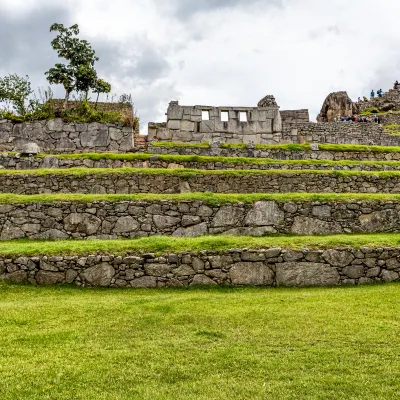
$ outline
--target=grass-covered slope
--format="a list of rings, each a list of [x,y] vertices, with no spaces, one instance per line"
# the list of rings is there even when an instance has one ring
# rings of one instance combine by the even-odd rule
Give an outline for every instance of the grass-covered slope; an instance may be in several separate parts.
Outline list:
[[[0,391],[2,400],[28,399],[87,400],[111,399],[192,400],[227,399],[332,400],[398,400],[400,367],[398,328],[400,321],[398,309],[400,285],[323,289],[271,289],[231,288],[176,290],[93,290],[0,285]]]
[[[325,249],[341,247],[355,248],[366,247],[380,248],[385,247],[400,247],[400,234],[384,234],[350,235],[341,234],[329,236],[292,236],[288,235],[282,236],[255,237],[239,236],[206,236],[195,238],[179,238],[164,236],[154,236],[146,238],[134,239],[84,241],[80,240],[54,241],[40,241],[18,240],[0,242],[0,257],[17,256],[60,255],[86,255],[98,253],[123,255],[130,253],[160,253],[198,252],[205,250],[229,250],[234,248],[247,249],[281,248],[288,249],[300,249],[304,248],[315,249]]]

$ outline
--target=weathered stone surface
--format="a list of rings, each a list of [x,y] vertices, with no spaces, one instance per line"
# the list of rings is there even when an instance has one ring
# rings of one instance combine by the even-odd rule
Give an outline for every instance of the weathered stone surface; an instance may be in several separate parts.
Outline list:
[[[170,273],[173,267],[169,264],[146,264],[144,268],[145,268],[146,273],[151,276],[158,276],[163,277]]]
[[[173,227],[177,225],[181,222],[181,218],[172,217],[161,215],[154,215],[153,218],[154,224],[155,224],[157,228],[162,229]]]
[[[113,230],[113,232],[118,233],[124,233],[133,232],[139,229],[139,225],[138,223],[133,217],[129,216],[124,216],[126,217],[120,217],[117,221]]]
[[[344,267],[348,265],[354,260],[354,256],[352,255],[350,251],[345,250],[341,251],[332,249],[326,251],[322,254],[322,258],[331,265],[337,267]]]
[[[335,92],[330,94],[325,100],[319,115],[318,114],[317,121],[320,122],[332,122],[335,118],[344,116],[349,117],[353,116],[353,114],[357,113],[357,107],[352,101],[345,90],[340,92]]]
[[[364,267],[361,265],[351,265],[349,266],[348,266],[343,269],[343,273],[347,276],[352,279],[357,279],[361,278],[364,274]]]
[[[66,231],[76,232],[80,232],[88,235],[94,235],[98,230],[101,224],[101,220],[93,215],[86,213],[79,214],[77,213],[72,213],[67,217],[66,217],[64,221]]]
[[[83,277],[90,285],[95,286],[105,287],[110,285],[111,281],[114,276],[115,272],[114,268],[108,263],[101,263],[101,264],[88,268],[81,274]]]
[[[217,283],[208,277],[204,275],[196,275],[193,279],[191,286],[203,286],[207,285],[207,286],[211,285],[213,286],[217,285]]]
[[[138,278],[130,282],[131,287],[136,288],[153,288],[157,287],[157,280],[155,277],[149,276],[143,276],[145,277]]]
[[[340,276],[336,269],[331,267],[330,265],[320,263],[298,262],[289,262],[287,263],[277,264],[276,271],[276,281],[278,286],[323,286],[338,285],[340,281]]]
[[[212,222],[212,227],[217,227],[234,226],[238,224],[243,219],[244,211],[235,207],[230,206],[226,206],[220,208],[220,209],[215,216]]]
[[[36,280],[39,285],[53,285],[63,283],[65,279],[65,274],[60,272],[39,271],[36,276]]]
[[[14,272],[2,275],[0,275],[0,280],[1,280],[12,283],[23,283],[27,281],[27,276],[28,276],[26,271],[16,271]]]
[[[230,270],[230,277],[233,284],[238,285],[266,286],[273,284],[274,275],[270,268],[261,262],[256,262],[252,263],[242,262],[233,265]]]
[[[341,233],[342,230],[339,224],[334,222],[328,222],[313,218],[303,217],[295,217],[291,232],[294,234],[303,235],[326,234],[324,235],[330,234],[334,234]]]
[[[21,228],[10,226],[5,226],[2,231],[1,233],[0,240],[10,240],[17,239],[25,237],[25,232],[20,229]]]
[[[206,223],[202,223],[197,225],[196,225],[185,228],[179,228],[174,232],[173,232],[172,236],[177,237],[196,237],[206,235],[208,232],[208,228]]]
[[[253,210],[250,211],[247,216],[245,222],[246,225],[264,226],[271,225],[278,225],[282,223],[284,218],[284,214],[278,207],[276,202],[272,201],[261,201],[254,204]]]
[[[365,214],[360,216],[360,220],[361,228],[364,232],[384,232],[389,230],[395,226],[398,218],[398,211],[390,209],[379,211],[369,214]]]
[[[391,282],[393,282],[399,280],[399,273],[398,273],[394,271],[390,271],[384,270],[386,271],[382,271],[381,276],[382,281],[390,283]]]
[[[40,153],[40,149],[38,145],[37,144],[32,142],[28,142],[21,145],[19,149],[16,150],[23,154],[27,154],[36,155]]]

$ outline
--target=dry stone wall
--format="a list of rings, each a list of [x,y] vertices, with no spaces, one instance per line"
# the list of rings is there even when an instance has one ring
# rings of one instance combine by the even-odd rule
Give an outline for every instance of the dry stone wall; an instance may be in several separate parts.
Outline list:
[[[4,120],[0,120],[0,151],[20,151],[24,144],[35,142],[43,153],[58,153],[103,152],[107,151],[114,152],[129,152],[134,150],[134,130],[130,127],[125,127],[120,124],[80,123],[65,123],[60,119],[53,119],[55,120],[19,123],[17,124]]]
[[[143,237],[155,235],[162,235],[178,237],[192,237],[223,234],[234,235],[264,236],[271,234],[298,234],[302,235],[352,233],[400,232],[400,202],[375,202],[367,201],[337,202],[290,202],[260,201],[253,204],[242,204],[213,205],[198,201],[184,201],[176,203],[169,201],[125,201],[113,203],[104,202],[76,203],[66,201],[54,203],[17,204],[0,205],[0,240],[8,240],[26,238],[40,240],[80,239],[85,238],[109,239]]]
[[[241,249],[219,252],[206,250],[199,253],[164,254],[160,256],[154,254],[110,255],[62,256],[18,257],[0,258],[0,280],[16,283],[29,283],[41,285],[52,285],[65,283],[92,287],[151,288],[171,286],[219,285],[288,286],[324,286],[367,284],[378,282],[392,282],[400,280],[400,248],[389,248],[333,249],[314,251],[305,249],[298,251],[271,248],[255,251]]]
[[[382,176],[360,172],[359,174],[342,176],[339,172],[332,173],[320,172],[289,172],[259,173],[255,172],[243,173],[228,173],[220,172],[208,173],[186,172],[180,173],[173,171],[167,174],[159,173],[154,169],[155,173],[145,172],[119,173],[115,172],[72,174],[46,174],[42,175],[18,173],[12,174],[0,173],[0,193],[27,194],[56,193],[92,193],[96,194],[115,193],[175,193],[198,192],[231,193],[277,193],[300,192],[318,193],[323,192],[350,193],[400,193],[400,175]]]
[[[338,164],[334,165],[327,163],[321,163],[315,164],[311,163],[285,164],[278,161],[274,162],[270,161],[263,163],[254,164],[241,162],[234,162],[212,161],[207,162],[201,161],[162,160],[155,155],[146,160],[134,160],[130,161],[122,160],[108,159],[92,160],[88,158],[67,159],[59,158],[55,156],[37,157],[23,157],[11,155],[3,156],[0,155],[0,166],[6,169],[19,170],[44,169],[59,168],[65,169],[74,168],[145,168],[168,169],[190,169],[213,170],[321,170],[349,170],[372,171],[400,170],[400,164],[351,164]]]
[[[162,155],[186,155],[209,156],[243,157],[258,158],[269,158],[279,160],[305,160],[312,159],[316,160],[351,161],[400,161],[400,152],[353,151],[329,151],[323,150],[309,151],[270,149],[266,150],[253,148],[237,149],[217,147],[205,148],[179,147],[159,147],[150,145],[148,151],[153,154]]]

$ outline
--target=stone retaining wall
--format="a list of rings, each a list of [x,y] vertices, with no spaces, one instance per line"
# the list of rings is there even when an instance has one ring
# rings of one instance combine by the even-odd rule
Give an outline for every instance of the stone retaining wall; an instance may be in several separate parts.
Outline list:
[[[276,193],[299,192],[317,193],[321,192],[352,193],[400,193],[400,175],[384,177],[366,173],[352,176],[342,176],[338,173],[311,173],[288,172],[276,173],[212,173],[206,174],[190,172],[185,170],[180,173],[172,171],[167,174],[139,172],[125,173],[87,173],[80,175],[72,174],[48,174],[42,175],[18,173],[14,174],[0,174],[0,193],[27,194],[54,193],[92,193],[97,194],[112,193],[176,193],[199,192],[230,193]]]
[[[376,249],[372,248],[352,249],[333,249],[317,251],[304,250],[300,251],[284,250],[278,248],[253,251],[243,250],[219,251],[203,251],[199,253],[165,254],[159,257],[153,254],[138,254],[126,256],[110,255],[15,257],[0,258],[0,280],[18,283],[27,282],[40,285],[50,285],[67,283],[79,286],[137,288],[150,288],[172,286],[215,285],[220,284],[229,285],[276,286],[302,286],[351,285],[399,281],[400,273],[400,248]]]
[[[329,151],[323,150],[317,151],[277,150],[273,149],[269,150],[253,149],[254,148],[244,149],[236,149],[215,147],[209,148],[195,148],[185,147],[181,148],[175,147],[158,147],[149,145],[148,150],[151,154],[164,155],[187,155],[210,156],[242,157],[259,158],[270,158],[280,160],[305,160],[309,159],[343,161],[343,160],[360,161],[400,161],[400,152],[384,152],[362,151]]]
[[[263,236],[274,233],[307,235],[320,234],[400,232],[400,202],[357,201],[345,202],[307,202],[303,201],[291,202],[261,201],[251,204],[238,203],[225,205],[212,205],[199,201],[182,201],[177,203],[169,201],[126,201],[114,203],[103,202],[79,203],[65,201],[54,203],[44,203],[0,205],[0,240],[8,240],[26,238],[40,240],[48,239],[52,240],[86,238],[109,239],[143,237],[155,235],[162,235],[178,237],[194,237],[204,235],[231,234],[238,235]]]
[[[135,160],[131,161],[107,159],[97,160],[85,159],[81,158],[77,159],[62,159],[55,156],[38,157],[0,156],[0,166],[6,169],[26,170],[44,168],[60,168],[64,169],[71,168],[139,168],[183,169],[222,170],[307,170],[350,170],[373,171],[400,170],[400,163],[397,165],[358,164],[350,165],[311,164],[285,164],[277,162],[272,163],[256,164],[224,162],[218,161],[203,162],[193,161],[165,161],[158,159],[156,155],[147,160]]]
[[[24,144],[33,142],[37,144],[42,152],[53,153],[94,152],[102,152],[106,151],[117,152],[128,152],[134,150],[134,130],[130,127],[124,127],[120,124],[80,123],[65,123],[60,119],[53,119],[55,120],[19,123],[17,124],[4,120],[0,120],[0,151],[21,151],[21,148]]]

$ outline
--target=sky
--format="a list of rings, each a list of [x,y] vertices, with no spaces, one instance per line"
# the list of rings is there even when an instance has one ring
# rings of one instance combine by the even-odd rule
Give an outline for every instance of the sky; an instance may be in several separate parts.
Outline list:
[[[267,94],[273,94],[282,110],[309,108],[312,119],[315,119],[327,94],[345,89],[353,100],[380,88],[387,91],[400,76],[400,53],[398,49],[400,4],[399,0],[335,0],[326,1],[316,0],[111,0],[0,0],[0,77],[12,73],[29,76],[34,88],[47,86],[44,72],[60,61],[49,44],[55,35],[49,32],[50,25],[56,22],[69,26],[78,23],[80,30],[80,37],[89,41],[100,58],[96,68],[100,77],[112,83],[112,93],[118,96],[124,93],[131,94],[141,122],[141,132],[145,134],[148,121],[163,122],[169,101],[177,99],[181,105],[238,106],[256,106],[259,100]],[[53,87],[56,97],[63,97],[63,87]]]

